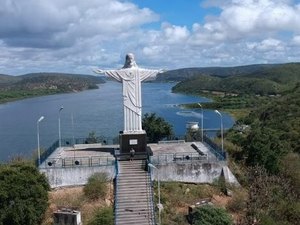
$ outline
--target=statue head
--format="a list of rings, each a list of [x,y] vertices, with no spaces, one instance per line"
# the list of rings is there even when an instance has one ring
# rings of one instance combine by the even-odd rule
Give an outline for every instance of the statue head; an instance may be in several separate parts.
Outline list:
[[[133,68],[138,67],[136,63],[134,58],[134,54],[132,53],[128,53],[126,56],[125,60],[125,64],[124,64],[123,68]]]

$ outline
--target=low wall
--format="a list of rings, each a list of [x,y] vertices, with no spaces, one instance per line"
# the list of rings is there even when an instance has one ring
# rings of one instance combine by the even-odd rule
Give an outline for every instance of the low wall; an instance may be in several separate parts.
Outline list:
[[[97,172],[106,173],[109,179],[113,179],[115,176],[115,166],[113,165],[102,165],[104,166],[86,167],[75,167],[63,168],[65,167],[57,168],[40,168],[40,172],[45,174],[48,180],[51,187],[52,188],[67,186],[82,185],[86,184],[90,176]]]
[[[155,165],[159,171],[152,169],[151,174],[153,179],[157,180],[158,171],[159,173],[159,177],[161,181],[176,181],[180,182],[201,183],[211,183],[220,177],[222,171],[222,167],[226,164],[224,161],[212,162],[194,161],[192,162],[176,162],[165,164]]]

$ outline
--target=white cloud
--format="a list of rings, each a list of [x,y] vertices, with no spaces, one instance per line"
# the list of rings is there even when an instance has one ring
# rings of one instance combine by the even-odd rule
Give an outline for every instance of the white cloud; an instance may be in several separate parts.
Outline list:
[[[294,36],[292,40],[292,41],[295,45],[299,45],[300,47],[300,35],[296,35],[298,36]]]
[[[164,35],[165,40],[169,43],[174,44],[180,44],[184,41],[186,41],[189,35],[189,31],[188,30],[185,26],[183,27],[172,25],[167,23],[163,23],[162,26],[162,31]]]
[[[219,5],[222,9],[221,15],[213,21],[208,21],[205,26],[210,26],[210,29],[220,31],[220,27],[226,35],[228,39],[234,39],[244,37],[246,35],[255,36],[268,35],[272,32],[285,31],[291,31],[296,32],[300,31],[300,9],[299,5],[293,5],[291,1],[279,0],[234,0],[230,1],[214,1],[214,6]]]
[[[259,51],[265,52],[268,51],[283,51],[285,48],[283,43],[279,40],[270,38],[271,39],[267,39],[260,41],[262,42],[256,43],[248,43],[247,45],[249,49]]]
[[[300,5],[290,0],[210,0],[203,3],[206,7],[219,7],[220,14],[206,15],[204,22],[199,21],[193,24],[179,25],[159,20],[159,15],[147,8],[140,8],[136,5],[128,1],[114,0],[49,0],[45,1],[27,0],[2,0],[0,10],[0,73],[21,74],[29,72],[52,71],[83,73],[91,73],[91,68],[96,66],[107,69],[123,66],[125,53],[130,52],[135,53],[137,62],[141,67],[162,68],[172,69],[181,67],[214,66],[227,66],[258,63],[271,63],[291,61],[300,61]],[[144,25],[159,21],[161,25],[159,29],[152,29]]]
[[[17,0],[4,0],[4,4],[0,8],[0,36],[8,45],[17,46],[40,47],[46,47],[46,48],[70,46],[74,44],[78,39],[98,35],[100,36],[100,40],[112,38],[128,31],[143,24],[157,20],[159,17],[148,9],[140,9],[135,5],[131,3],[122,3],[116,0],[87,0],[83,1],[77,0],[72,1],[68,0],[59,0],[43,1],[29,0],[25,1]]]

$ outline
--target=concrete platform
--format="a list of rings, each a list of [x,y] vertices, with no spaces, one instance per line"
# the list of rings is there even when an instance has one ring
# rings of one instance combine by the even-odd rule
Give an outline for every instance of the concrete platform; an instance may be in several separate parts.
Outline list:
[[[158,168],[160,175],[160,180],[165,181],[174,181],[200,183],[211,183],[220,177],[223,168],[227,166],[227,161],[218,159],[213,152],[213,150],[208,144],[200,142],[186,142],[182,140],[166,141],[160,143],[147,145],[153,153],[150,157],[150,162]],[[42,172],[46,174],[52,187],[66,186],[71,185],[85,184],[89,176],[96,172],[106,172],[112,180],[116,174],[116,162],[119,163],[114,154],[119,149],[119,145],[85,144],[81,144],[73,147],[64,147],[58,148],[38,167]],[[152,179],[157,179],[157,171],[151,170]]]

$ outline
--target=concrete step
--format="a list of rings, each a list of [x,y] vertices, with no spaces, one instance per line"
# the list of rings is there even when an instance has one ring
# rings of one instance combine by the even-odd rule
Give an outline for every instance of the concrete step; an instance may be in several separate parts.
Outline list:
[[[142,210],[131,208],[123,208],[119,209],[116,209],[115,213],[117,213],[117,215],[127,217],[131,215],[136,215],[149,216],[150,214],[150,213],[149,209]]]
[[[116,214],[118,219],[121,218],[126,219],[130,219],[131,217],[131,220],[134,216],[135,219],[146,220],[150,220],[151,216],[152,215],[144,213],[142,214],[138,212],[129,212],[128,210],[127,214],[123,214],[119,213]]]
[[[150,189],[148,188],[152,186],[151,185],[146,183],[144,184],[140,183],[135,185],[134,184],[133,182],[123,182],[125,183],[121,183],[118,187],[117,190],[121,190],[123,188],[127,190],[137,190],[135,191],[146,189]]]
[[[145,171],[146,168],[145,165],[141,164],[136,164],[131,163],[127,164],[121,164],[119,165],[119,169],[124,168],[138,168],[144,171]]]
[[[138,173],[143,174],[141,173],[147,174],[147,171],[142,170],[139,168],[120,168],[119,171],[119,175],[122,174],[134,173]]]
[[[145,202],[147,203],[146,205],[150,205],[148,202],[148,198],[144,198],[136,199],[138,198],[134,198],[132,199],[119,199],[116,203],[121,206],[121,205],[123,206],[127,204],[130,204],[131,206],[131,203],[138,205],[144,205]]]
[[[119,183],[118,181],[118,190],[122,187],[126,187],[128,189],[133,189],[137,190],[143,188],[149,187],[151,186],[150,182],[145,181],[145,183],[140,182],[135,184],[135,182],[133,181],[124,181]]]
[[[149,177],[145,174],[138,174],[132,173],[134,174],[129,174],[118,176],[118,178],[116,179],[121,180],[125,180],[123,179],[129,180],[133,180],[137,179],[135,180],[142,179],[149,179]]]
[[[119,198],[124,197],[128,197],[126,198],[137,196],[145,196],[149,195],[150,197],[151,193],[152,192],[145,190],[138,190],[140,191],[133,190],[129,190],[123,189],[122,191],[122,189],[117,192],[117,196],[115,196]]]
[[[141,197],[146,197],[150,196],[151,193],[146,191],[139,192],[137,193],[133,191],[129,192],[123,193],[122,192],[118,192],[116,197],[121,198],[134,198],[139,197],[143,198]]]
[[[132,202],[131,203],[117,204],[116,208],[115,209],[117,213],[117,211],[120,212],[125,212],[125,210],[130,210],[142,212],[143,211],[148,211],[152,209],[153,209],[152,205],[148,205],[143,203],[135,204]]]
[[[143,160],[134,160],[132,161],[119,161],[119,166],[131,165],[140,166],[145,166],[146,164],[147,163]]]
[[[144,198],[146,197],[150,199],[150,193],[148,192],[144,192],[138,193],[130,192],[132,193],[127,193],[123,194],[123,193],[118,194],[118,196],[115,196],[121,199],[131,199],[141,197],[139,198]]]
[[[153,183],[151,182],[150,182],[149,178],[145,177],[141,177],[137,179],[138,178],[128,178],[122,177],[121,179],[121,177],[117,179],[117,181],[118,185],[124,183],[133,183],[131,182],[138,183],[144,183],[142,182],[149,184]]]
[[[134,217],[135,219],[144,220],[149,220],[147,221],[151,220],[151,215],[149,214],[140,214],[137,212],[128,212],[130,211],[126,212],[129,214],[116,214],[117,216],[117,220],[120,220],[120,218],[123,218],[123,220],[127,219],[128,220],[133,218]]]
[[[116,225],[153,225],[153,220],[154,218],[151,192],[152,184],[148,173],[145,169],[145,160],[135,160],[133,161],[119,161],[119,172],[116,183],[117,185],[117,193],[115,197],[115,211]]]
[[[123,179],[117,180],[117,185],[131,185],[131,186],[136,183],[138,185],[144,184],[145,185],[152,186],[152,182],[150,182],[150,180],[142,178],[138,179]]]
[[[147,193],[140,193],[142,194],[137,194],[133,195],[135,194],[123,195],[119,195],[117,196],[118,198],[117,202],[120,202],[121,200],[134,199],[138,200],[140,198],[141,200],[150,199],[151,199],[149,194]]]
[[[116,224],[119,225],[148,225],[152,224],[152,221],[151,220],[143,219],[138,219],[140,220],[134,219],[121,219],[119,220],[120,219],[116,220]]]

